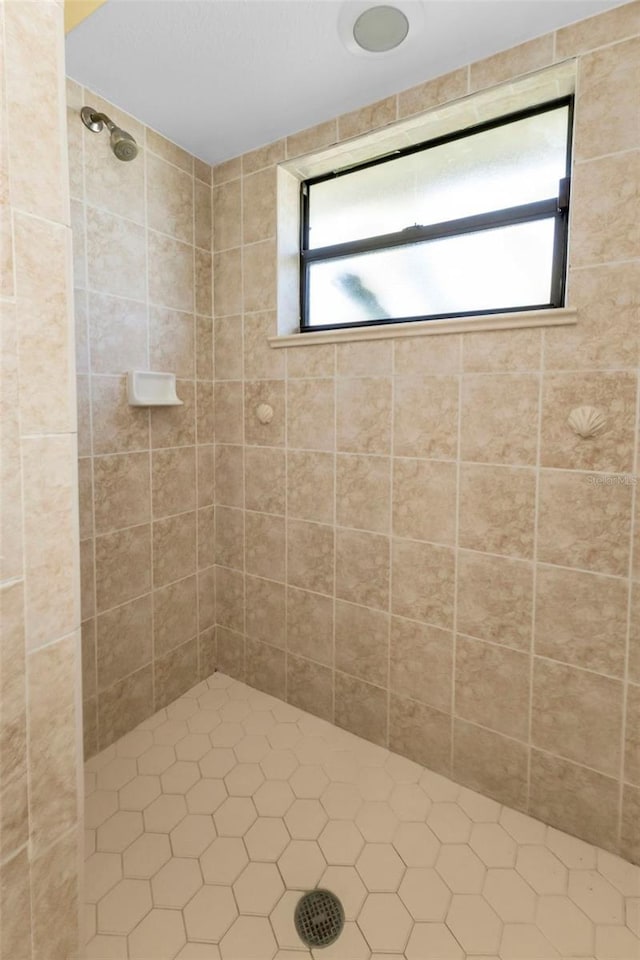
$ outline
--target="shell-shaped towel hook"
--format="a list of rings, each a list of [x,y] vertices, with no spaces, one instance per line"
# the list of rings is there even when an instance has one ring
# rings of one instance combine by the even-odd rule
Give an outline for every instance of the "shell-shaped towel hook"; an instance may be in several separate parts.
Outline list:
[[[586,405],[580,407],[574,408],[570,413],[567,421],[572,430],[583,439],[589,439],[599,435],[607,428],[607,418],[603,411],[593,406]]]
[[[272,406],[268,404],[258,404],[255,411],[257,418],[260,423],[265,425],[272,422],[274,413]]]

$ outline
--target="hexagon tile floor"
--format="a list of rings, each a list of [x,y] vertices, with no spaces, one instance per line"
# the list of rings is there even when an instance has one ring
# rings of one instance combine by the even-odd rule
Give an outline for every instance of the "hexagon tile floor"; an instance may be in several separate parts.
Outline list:
[[[87,763],[86,829],[87,958],[145,960],[472,960],[546,960],[573,957],[630,960],[640,957],[640,868],[465,789],[421,767],[220,674],[215,674]],[[301,891],[318,886],[329,888],[343,900],[346,925],[335,945],[309,952],[296,935],[292,916]]]

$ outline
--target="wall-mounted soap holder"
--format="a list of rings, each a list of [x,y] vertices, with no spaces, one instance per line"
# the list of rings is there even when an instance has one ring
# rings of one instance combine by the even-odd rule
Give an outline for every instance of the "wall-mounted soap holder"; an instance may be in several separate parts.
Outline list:
[[[131,406],[171,406],[182,405],[183,401],[178,398],[176,391],[176,379],[174,374],[161,372],[139,371],[129,371],[127,375],[127,385],[128,401]]]

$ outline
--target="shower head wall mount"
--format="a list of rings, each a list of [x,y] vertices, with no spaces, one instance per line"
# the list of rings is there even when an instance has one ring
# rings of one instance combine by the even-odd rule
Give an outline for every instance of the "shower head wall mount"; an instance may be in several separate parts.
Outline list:
[[[116,158],[122,161],[131,161],[137,156],[139,148],[133,136],[119,127],[105,114],[99,112],[88,106],[83,106],[80,112],[81,119],[85,126],[94,133],[100,133],[105,125],[110,132],[110,146]]]

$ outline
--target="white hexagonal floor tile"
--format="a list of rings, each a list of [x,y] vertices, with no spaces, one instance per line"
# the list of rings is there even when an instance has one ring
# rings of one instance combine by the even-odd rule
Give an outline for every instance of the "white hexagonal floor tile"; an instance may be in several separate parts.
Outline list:
[[[218,834],[222,836],[243,836],[257,818],[256,808],[250,798],[240,797],[230,797],[222,803],[213,816]]]
[[[545,843],[569,869],[595,869],[597,865],[596,856],[596,848],[589,844],[575,837],[569,835],[552,827],[547,827]]]
[[[116,745],[116,752],[118,756],[137,758],[146,750],[153,745],[153,737],[151,731],[139,729],[135,729],[121,738]]]
[[[275,864],[254,862],[248,864],[236,881],[233,886],[236,901],[241,914],[268,916],[284,893],[284,888],[280,874]]]
[[[481,893],[486,871],[484,864],[467,844],[444,844],[441,849],[435,865],[436,869],[447,885],[455,893]]]
[[[389,799],[395,786],[395,782],[390,776],[386,769],[379,767],[364,766],[357,773],[355,784],[362,801],[384,801]]]
[[[370,801],[365,803],[356,816],[355,823],[367,842],[390,843],[399,824],[399,820],[389,804],[384,801]]]
[[[338,940],[329,946],[312,950],[311,955],[314,960],[352,960],[369,960],[371,953],[369,947],[356,923],[346,922]]]
[[[344,910],[346,920],[355,920],[357,917],[369,891],[368,891],[354,866],[328,866],[319,882],[319,887],[330,891],[336,895],[340,900]]]
[[[454,894],[447,915],[446,923],[458,942],[467,953],[474,953],[479,955],[497,954],[502,934],[502,924],[499,918],[484,898],[470,894]]]
[[[264,782],[264,776],[260,766],[256,763],[238,763],[225,777],[224,782],[229,795],[234,796],[252,796]]]
[[[315,841],[299,840],[292,840],[279,858],[278,865],[285,884],[290,889],[298,889],[305,890],[315,887],[327,864],[319,846]]]
[[[164,745],[154,745],[142,754],[137,760],[138,768],[138,773],[146,775],[160,775],[176,762],[175,750],[170,746]]]
[[[393,837],[393,845],[407,866],[416,867],[434,866],[442,845],[426,824],[408,823],[400,823]]]
[[[602,875],[595,871],[580,870],[576,871],[572,870],[569,877],[568,895],[594,923],[606,925],[625,924],[625,904],[622,896]]]
[[[328,863],[338,865],[354,865],[365,843],[362,835],[352,821],[329,821],[318,838],[318,842]]]
[[[595,954],[598,960],[628,960],[632,958],[636,960],[640,955],[640,939],[625,927],[601,925],[596,927],[595,938]]]
[[[201,733],[190,733],[182,739],[175,745],[176,755],[178,760],[193,761],[198,761],[211,750],[211,743],[208,735]]]
[[[210,734],[211,731],[222,722],[219,713],[211,710],[200,709],[199,711],[187,720],[187,725],[190,732],[200,734]],[[211,746],[209,741],[209,747]]]
[[[142,815],[138,812],[128,811],[118,811],[101,825],[97,830],[96,844],[99,851],[103,851],[119,853],[128,847],[143,831],[144,827]]]
[[[118,854],[97,852],[89,856],[85,862],[84,892],[86,900],[91,903],[96,903],[112,888],[122,879],[122,867],[121,858]]]
[[[563,894],[567,892],[568,872],[565,866],[546,846],[538,845],[522,845],[517,849],[516,870],[538,894]]]
[[[501,810],[501,805],[496,801],[481,794],[462,786],[456,799],[458,804],[473,823],[481,823],[498,822]]]
[[[296,799],[284,815],[284,821],[292,839],[317,839],[328,820],[326,812],[318,800],[312,799]]]
[[[295,797],[288,782],[278,780],[274,781],[270,780],[264,783],[258,788],[253,797],[256,808],[260,816],[273,817],[282,817],[294,801]]]
[[[124,810],[141,811],[147,807],[161,792],[161,786],[159,777],[150,775],[140,776],[135,777],[119,791],[119,809]]]
[[[277,950],[277,944],[268,920],[258,917],[242,916],[235,921],[220,943],[220,949],[223,960],[272,960]]]
[[[150,887],[148,881],[132,879],[123,879],[106,894],[99,902],[97,908],[97,929],[101,933],[125,935],[131,932],[144,916],[148,913],[152,906]]]
[[[186,906],[183,911],[188,938],[201,941],[219,942],[237,917],[237,909],[231,888],[223,886],[204,885]]]
[[[209,736],[213,746],[223,748],[232,748],[244,738],[245,734],[244,729],[240,723],[224,721],[212,730]]]
[[[271,749],[268,741],[264,735],[260,734],[249,734],[234,745],[234,751],[238,759],[242,763],[257,763],[265,758]]]
[[[97,935],[88,942],[85,948],[84,956],[89,960],[126,960],[128,957],[127,942],[127,938],[123,936]]]
[[[370,893],[367,898],[358,918],[357,922],[372,950],[378,950],[383,952],[404,951],[413,925],[412,919],[401,900],[396,894],[384,893]]]
[[[415,921],[444,921],[452,896],[451,892],[434,868],[407,868],[398,892],[400,897]]]
[[[168,794],[186,794],[191,787],[200,779],[200,771],[197,763],[190,761],[178,761],[168,768],[161,776],[161,782],[163,793]]]
[[[279,818],[259,817],[252,825],[244,836],[244,841],[251,860],[270,862],[276,862],[290,841],[290,837],[283,820]]]
[[[427,960],[427,958],[437,958],[437,960],[464,960],[465,954],[460,945],[455,939],[444,923],[415,923],[405,951],[406,960]]]
[[[603,850],[597,850],[597,867],[599,872],[626,897],[640,897],[640,867],[632,864],[615,855]]]
[[[168,719],[153,730],[153,739],[156,744],[174,746],[188,734],[188,729],[186,723],[178,719]]]
[[[535,921],[536,895],[532,889],[515,870],[507,868],[489,868],[483,892],[485,898],[504,923],[531,923]]]
[[[427,818],[427,824],[442,843],[466,843],[470,837],[471,829],[471,822],[467,816],[455,802],[435,802],[430,811]]]
[[[174,856],[179,857],[199,857],[216,837],[216,832],[211,815],[189,814],[170,832],[170,840]]]
[[[103,766],[97,773],[97,789],[106,790],[119,790],[137,775],[137,766],[135,758],[117,757]]]
[[[588,955],[593,952],[594,936],[593,924],[578,907],[566,896],[540,896],[538,901],[536,921],[537,925],[543,934],[563,956]]]
[[[176,960],[221,960],[221,957],[218,946],[211,943],[189,941],[180,951],[176,956]]]
[[[180,909],[186,905],[203,884],[202,875],[197,860],[175,857],[165,864],[151,880],[152,897],[155,906]]]
[[[322,804],[330,818],[334,820],[352,820],[363,805],[363,799],[356,785],[343,783],[331,782],[326,788],[320,798]]]
[[[213,748],[198,761],[200,771],[202,776],[215,779],[221,779],[234,768],[237,761],[232,750],[227,748]]]
[[[369,892],[395,892],[399,886],[405,871],[405,865],[391,844],[366,844],[356,863],[356,869]]]
[[[247,852],[242,839],[231,837],[218,837],[199,858],[200,864],[205,882],[213,884],[232,884],[242,871],[248,862]]]
[[[319,799],[328,786],[329,781],[321,765],[315,764],[301,766],[291,775],[289,782],[291,787],[296,797],[304,799]]]
[[[126,877],[149,879],[171,858],[171,848],[167,834],[145,832],[126,849],[122,856],[123,870]]]
[[[556,950],[543,935],[536,925],[528,924],[505,924],[500,947],[500,955],[503,960],[549,960],[560,956]]]
[[[144,810],[143,815],[145,829],[151,832],[168,833],[188,814],[185,799],[182,795],[161,795]]]
[[[388,802],[393,811],[400,821],[419,822],[424,822],[426,818],[432,803],[430,799],[418,784],[402,783],[394,787]]]
[[[261,762],[261,766],[266,777],[270,780],[288,780],[299,766],[298,761],[295,755],[290,749],[285,748],[283,749],[274,749],[269,752]]]
[[[85,806],[85,827],[93,829],[97,828],[118,810],[118,794],[115,790],[107,791],[97,789],[86,799]]]
[[[300,890],[287,890],[273,910],[270,915],[270,921],[279,947],[286,952],[303,950],[305,946],[297,933],[294,920],[296,906],[301,896]],[[310,956],[308,950],[306,956]]]
[[[500,824],[491,822],[481,822],[472,824],[471,834],[469,844],[474,851],[487,867],[511,867],[515,865],[518,847],[515,841]]]
[[[227,792],[223,781],[209,778],[202,778],[192,786],[186,795],[186,802],[189,813],[212,815],[227,797]]]
[[[130,934],[128,939],[130,960],[173,960],[178,950],[186,944],[186,936],[183,918],[181,912],[177,910],[169,910],[153,909]]]

